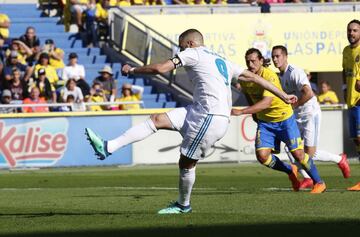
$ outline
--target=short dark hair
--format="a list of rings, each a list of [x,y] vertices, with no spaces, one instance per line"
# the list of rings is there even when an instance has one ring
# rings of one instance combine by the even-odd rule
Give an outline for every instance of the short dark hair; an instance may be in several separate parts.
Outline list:
[[[180,34],[179,39],[180,40],[184,39],[187,35],[194,33],[199,34],[197,35],[201,36],[202,42],[203,40],[203,36],[201,32],[199,30],[195,29],[189,29]]]
[[[354,19],[350,21],[347,25],[348,28],[350,24],[355,23],[359,25],[360,27],[360,21],[356,19]]]
[[[273,46],[272,51],[277,50],[278,49],[282,51],[282,53],[284,53],[287,57],[288,53],[287,48],[285,46],[281,45],[275,45],[277,46]]]

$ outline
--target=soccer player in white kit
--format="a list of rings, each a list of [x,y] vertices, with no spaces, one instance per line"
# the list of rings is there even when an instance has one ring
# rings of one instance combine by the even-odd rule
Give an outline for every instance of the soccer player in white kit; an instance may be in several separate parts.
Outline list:
[[[180,149],[179,171],[179,199],[157,213],[162,214],[174,214],[191,212],[190,197],[195,178],[195,166],[198,160],[202,158],[213,144],[224,136],[228,127],[232,104],[230,83],[232,78],[258,83],[278,96],[288,103],[296,102],[296,96],[288,95],[260,77],[228,61],[204,46],[202,34],[198,30],[190,29],[179,35],[179,42],[180,52],[172,58],[160,63],[139,67],[123,66],[122,70],[123,74],[155,74],[164,73],[183,66],[194,83],[193,103],[185,108],[177,108],[165,113],[152,115],[144,122],[131,128],[119,137],[109,141],[105,141],[88,128],[86,128],[86,134],[99,159],[104,159],[121,147],[146,138],[161,129],[168,129],[178,131],[184,137]]]
[[[287,62],[287,48],[281,45],[277,45],[272,48],[272,58],[275,67],[279,69],[280,73],[281,84],[284,91],[289,94],[295,94],[298,98],[298,100],[293,106],[298,126],[304,141],[305,151],[314,160],[335,162],[342,172],[344,178],[350,177],[350,168],[345,154],[339,155],[333,154],[326,151],[317,150],[319,139],[321,119],[321,110],[316,98],[312,91],[310,83],[303,69],[301,69]],[[313,184],[312,180],[304,170],[300,169],[299,172],[302,174],[304,178],[300,185],[300,188],[311,188]],[[291,162],[294,163],[294,159],[288,154]]]

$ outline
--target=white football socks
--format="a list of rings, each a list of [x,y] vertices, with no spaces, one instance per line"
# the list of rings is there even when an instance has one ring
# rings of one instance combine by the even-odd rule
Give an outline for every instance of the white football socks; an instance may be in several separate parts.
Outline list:
[[[190,198],[193,185],[195,182],[195,173],[196,167],[194,167],[190,169],[180,169],[179,180],[179,197],[177,202],[181,205],[186,206],[190,205]]]
[[[339,155],[334,154],[326,151],[318,150],[317,150],[314,155],[313,160],[318,161],[326,161],[330,162],[339,163],[341,161],[342,157]]]
[[[126,145],[142,140],[156,132],[157,132],[157,127],[156,129],[155,125],[151,119],[150,118],[148,119],[142,123],[134,126],[129,129],[124,133],[118,137],[112,140],[109,140],[107,144],[107,149],[109,153],[113,153],[114,152],[118,149]]]

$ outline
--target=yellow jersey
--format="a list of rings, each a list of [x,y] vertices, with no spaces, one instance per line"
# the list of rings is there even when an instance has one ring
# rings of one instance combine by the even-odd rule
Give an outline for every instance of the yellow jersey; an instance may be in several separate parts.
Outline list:
[[[339,102],[338,98],[335,92],[333,91],[328,91],[328,92],[320,94],[319,96],[318,94],[318,99],[319,103],[324,104],[332,104],[329,102],[324,102],[325,98],[329,98],[330,99],[336,104]]]
[[[88,0],[79,0],[79,2],[78,0],[79,4],[87,4],[91,2]]]
[[[92,95],[91,97],[90,95],[89,101],[92,102],[105,102],[104,98],[102,97],[104,96],[100,96]],[[90,106],[90,110],[93,111],[102,111],[105,109],[102,106],[98,105],[92,105],[94,106]]]
[[[348,106],[349,107],[355,107],[360,98],[360,93],[355,90],[355,87],[357,80],[360,80],[360,45],[359,45],[355,48],[351,48],[349,45],[344,48],[343,53],[343,58],[342,65],[346,80],[347,87],[347,91],[346,102]]]
[[[5,38],[9,38],[9,30],[8,28],[4,28],[0,27],[0,34]],[[10,22],[10,21],[9,17],[5,14],[0,14],[0,23],[9,22]]]
[[[96,6],[96,10],[95,15],[96,17],[101,19],[102,20],[106,20],[108,17],[108,13],[107,9],[104,9],[101,4],[102,3],[97,3]]]
[[[240,84],[242,88],[242,91],[250,97],[252,103],[254,104],[260,101],[265,97],[273,97],[272,103],[271,103],[270,107],[264,110],[257,113],[256,116],[259,120],[267,122],[280,122],[285,120],[292,116],[293,112],[291,105],[285,103],[281,99],[270,92],[264,89],[260,86],[252,82],[245,82],[241,81]],[[276,73],[268,68],[264,67],[261,69],[260,76],[273,84],[278,88],[282,90],[281,84],[279,79]]]
[[[18,62],[22,64],[27,65],[26,59],[26,55],[23,55],[20,51],[16,51],[18,54],[17,58]],[[6,57],[8,57],[9,59],[11,52],[11,50],[9,49],[7,49],[5,53]]]
[[[58,60],[51,57],[50,56],[49,64],[57,70],[58,69],[64,68],[65,66],[64,62],[62,61],[64,60]],[[60,54],[64,55],[64,51],[63,50],[59,48],[55,48],[54,52],[58,54]]]
[[[210,3],[213,4],[217,4],[226,5],[227,3],[227,1],[226,0],[222,0],[218,2],[218,0],[210,0]]]
[[[124,102],[135,101],[139,101],[141,98],[140,94],[135,94],[130,96],[118,98],[117,97],[116,102]],[[120,104],[119,107],[122,110],[127,110],[140,109],[140,104]]]
[[[46,67],[40,64],[36,64],[36,65],[34,69],[34,73],[35,77],[38,77],[38,70],[42,68],[46,69],[45,70],[47,79],[48,79],[52,86],[56,87],[56,85],[59,80],[56,70],[50,65],[46,66]]]

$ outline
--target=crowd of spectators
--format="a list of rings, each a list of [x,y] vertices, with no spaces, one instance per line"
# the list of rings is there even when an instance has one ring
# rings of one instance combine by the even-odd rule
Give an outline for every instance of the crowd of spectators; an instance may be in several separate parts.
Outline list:
[[[136,5],[142,5],[146,6],[151,5],[164,5],[168,4],[177,5],[199,5],[218,4],[225,5],[229,3],[234,3],[247,4],[260,7],[261,12],[266,13],[270,12],[271,10],[270,4],[295,3],[303,3],[312,2],[316,3],[335,2],[342,2],[353,1],[351,0],[69,0],[69,6],[65,0],[53,0],[53,2],[57,2],[58,11],[61,15],[68,16],[64,18],[66,24],[70,24],[70,22],[76,23],[78,32],[82,32],[87,35],[83,38],[87,40],[87,46],[99,47],[99,40],[105,40],[108,36],[108,10],[112,7],[126,7]],[[41,5],[48,1],[39,0],[40,4]],[[42,9],[46,10],[46,6]]]
[[[108,106],[95,105],[86,107],[81,102],[111,102],[118,101],[117,94],[117,82],[113,77],[112,67],[106,66],[99,71],[99,76],[95,78],[86,78],[85,67],[78,60],[78,55],[74,52],[69,53],[67,65],[64,62],[64,51],[60,48],[56,47],[56,39],[48,39],[43,42],[37,37],[35,27],[29,26],[24,34],[17,38],[9,34],[9,30],[11,27],[11,22],[9,18],[6,14],[0,14],[0,94],[1,104],[7,106],[0,106],[0,113],[31,112],[66,111],[75,111],[93,110],[91,111],[122,109],[128,109],[116,105]],[[56,103],[68,103],[73,104],[70,106],[47,106],[43,104],[53,104]],[[132,98],[137,101],[141,99],[140,93],[136,98]],[[24,104],[20,107],[14,106],[14,108],[9,105]]]

